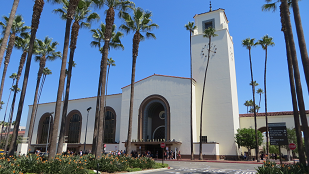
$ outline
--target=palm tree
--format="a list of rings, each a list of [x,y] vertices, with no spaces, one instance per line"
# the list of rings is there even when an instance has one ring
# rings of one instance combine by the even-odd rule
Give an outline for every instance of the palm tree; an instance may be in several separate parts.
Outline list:
[[[116,66],[115,61],[111,58],[110,57],[107,61],[108,70],[107,74],[106,83],[106,91],[105,96],[107,96],[108,81],[109,74],[110,66]],[[106,106],[106,97],[105,100],[105,106],[104,109]],[[106,112],[105,110],[104,112]]]
[[[91,26],[91,22],[100,18],[98,14],[91,11],[90,8],[93,2],[92,0],[80,0],[75,12],[74,19],[75,20],[72,26],[71,33],[70,54],[69,62],[69,66],[67,72],[67,79],[65,96],[62,113],[62,118],[60,132],[58,143],[57,153],[62,153],[62,150],[64,138],[65,123],[66,119],[68,104],[70,85],[71,79],[71,75],[73,64],[74,53],[76,48],[77,38],[79,31],[80,28],[90,28]],[[62,0],[64,5],[62,9],[56,9],[53,11],[60,14],[62,19],[66,19],[67,11],[69,4],[68,0]]]
[[[253,86],[258,86],[259,85],[255,80],[254,82],[250,82],[249,84],[251,87],[253,83],[255,85]]]
[[[259,94],[260,98],[259,101],[259,105],[258,105],[260,108],[261,96],[264,92],[263,89],[259,88],[260,89],[257,89],[256,93]]]
[[[40,85],[41,79],[46,63],[47,60],[52,61],[53,61],[58,58],[61,58],[61,52],[56,52],[56,47],[57,49],[58,42],[52,42],[52,38],[49,38],[47,35],[44,40],[37,40],[37,49],[35,53],[37,55],[35,58],[36,61],[39,61],[39,68],[38,73],[36,86],[33,104],[30,121],[29,125],[28,134],[29,139],[30,141],[32,138],[32,134],[34,125],[35,117],[36,109],[37,111],[38,96]],[[29,141],[29,146],[31,142]]]
[[[303,67],[306,79],[308,91],[309,91],[309,59],[308,55],[307,48],[303,31],[301,19],[299,10],[298,1],[299,0],[291,0],[292,2],[293,14],[297,33],[299,46],[300,50]]]
[[[253,102],[253,107],[255,127],[256,144],[255,150],[256,158],[258,162],[260,161],[259,157],[258,144],[257,125],[256,118],[256,113],[255,96],[255,91],[256,81],[253,80],[253,72],[252,68],[251,53],[251,48],[257,45],[254,42],[255,39],[246,38],[248,39],[246,39],[242,41],[242,45],[248,49],[249,51],[249,59],[250,65],[251,77],[251,81],[250,85],[252,86]]]
[[[146,37],[148,38],[152,38],[156,39],[155,34],[148,32],[150,31],[154,28],[160,27],[156,24],[151,22],[153,21],[150,19],[152,15],[153,14],[149,11],[145,11],[141,8],[138,7],[133,10],[133,14],[132,18],[128,13],[123,13],[123,16],[122,16],[125,21],[125,24],[120,25],[120,29],[124,30],[127,34],[131,32],[131,31],[134,32],[133,43],[133,53],[132,57],[133,57],[132,67],[131,84],[130,101],[129,116],[128,133],[127,138],[126,153],[130,155],[131,145],[131,135],[132,127],[133,107],[134,85],[135,79],[135,73],[136,61],[138,54],[139,42],[145,40],[145,37],[141,34],[145,32]]]
[[[261,45],[263,50],[265,50],[265,61],[264,78],[264,86],[265,102],[265,112],[266,128],[266,154],[267,156],[269,152],[268,141],[268,126],[267,109],[267,103],[266,86],[266,73],[267,67],[266,69],[267,61],[267,56],[268,46],[274,46],[273,38],[268,36],[269,35],[266,35],[262,37],[263,38],[256,43],[260,45]],[[260,95],[261,97],[261,94]]]
[[[60,117],[62,98],[62,94],[64,89],[65,77],[66,77],[65,72],[66,68],[67,58],[70,36],[70,27],[72,22],[74,18],[75,12],[80,0],[70,0],[67,12],[66,18],[67,18],[66,22],[65,37],[64,43],[62,60],[59,81],[56,104],[55,108],[54,123],[52,128],[50,149],[49,160],[51,160],[55,157],[56,153],[57,144],[58,132],[58,128]]]
[[[26,34],[27,30],[31,28],[28,26],[24,26],[25,23],[21,15],[17,15],[14,19],[11,29],[10,37],[6,53],[4,64],[3,74],[2,77],[0,91],[0,100],[1,102],[3,90],[6,74],[12,51],[15,44],[15,40],[16,38],[19,34],[22,35]],[[4,29],[5,29],[8,24],[9,18],[5,16],[3,18],[5,22],[0,22],[1,27]]]
[[[13,155],[14,153],[14,148],[15,148],[18,135],[18,130],[20,123],[23,107],[26,91],[28,80],[32,56],[34,44],[36,38],[36,34],[39,24],[40,17],[43,9],[44,4],[44,0],[35,0],[35,3],[33,7],[33,12],[31,26],[31,35],[29,45],[28,54],[26,62],[25,72],[23,82],[22,91],[21,91],[19,103],[16,118],[16,125],[13,132],[11,144],[9,150],[9,155]],[[60,1],[58,0],[47,0],[47,2],[52,2],[56,3]]]
[[[7,134],[6,139],[5,150],[7,150],[8,142],[10,136],[9,135],[10,130],[12,125],[13,116],[15,104],[16,97],[16,93],[17,93],[21,90],[15,85],[13,86],[11,86],[13,87],[9,89],[14,92],[14,94],[11,107],[10,113],[10,117],[9,124],[7,128]],[[16,121],[15,120],[14,127],[15,128]]]
[[[298,110],[297,101],[296,95],[295,88],[293,69],[293,64],[291,54],[290,47],[287,36],[285,28],[285,22],[283,17],[281,18],[282,26],[282,30],[284,34],[286,42],[286,48],[288,65],[289,75],[291,91],[292,98],[293,110],[294,120],[296,133],[297,141],[297,145],[299,157],[300,164],[301,163],[305,165],[306,165],[306,161],[304,152],[302,136],[300,127],[300,123]],[[280,8],[282,7],[281,5]]]
[[[214,28],[210,27],[206,29],[205,29],[203,37],[209,38],[207,39],[209,40],[208,47],[208,53],[207,62],[205,70],[203,86],[202,94],[201,105],[200,123],[200,137],[199,154],[199,160],[203,160],[202,151],[202,125],[203,107],[204,95],[206,82],[206,78],[209,62],[210,58],[211,46],[211,38],[219,35],[215,34],[216,30]]]
[[[119,17],[126,11],[130,8],[134,8],[134,3],[128,0],[94,0],[99,7],[105,5],[109,8],[106,12],[106,19],[105,17],[106,27],[104,37],[105,37],[104,44],[102,51],[101,70],[102,75],[100,80],[99,81],[99,88],[101,88],[101,94],[106,94],[105,93],[106,73],[107,66],[108,52],[110,47],[109,45],[112,34],[115,16],[115,9],[120,11],[118,14]],[[96,146],[100,148],[95,148],[95,154],[96,158],[100,158],[103,150],[103,145],[104,125],[104,121],[103,123],[105,113],[103,112],[99,112],[99,117],[95,119],[98,120],[97,130],[93,132],[98,134],[96,136],[101,138],[97,138],[96,145]],[[99,105],[100,105],[99,110],[104,111],[104,106],[105,96],[101,95]]]
[[[190,84],[191,82],[190,87],[190,127],[191,143],[191,160],[194,160],[193,143],[193,133],[192,116],[192,82],[193,84],[192,79],[192,57],[191,40],[191,35],[195,32],[193,31],[197,28],[194,24],[194,22],[187,22],[189,23],[185,25],[186,30],[188,30],[190,34]]]
[[[289,42],[292,60],[294,72],[295,81],[296,89],[297,96],[300,114],[301,121],[303,129],[305,146],[306,156],[309,156],[309,132],[307,118],[306,116],[304,103],[303,98],[303,94],[301,84],[299,71],[297,58],[294,40],[293,37],[292,29],[289,15],[288,4],[286,0],[281,0],[282,4],[281,3],[282,9],[281,9],[283,20],[284,18],[285,26],[285,32],[287,36],[286,37],[286,42]],[[307,162],[309,163],[309,158],[307,158]]]
[[[7,103],[4,116],[3,122],[5,122],[7,109],[8,107],[8,105],[10,98],[12,90],[10,90],[10,91]],[[8,77],[11,78],[13,80],[12,85],[13,86],[16,79],[17,79],[17,75],[18,74],[14,73],[10,76]],[[2,124],[1,133],[4,127],[4,124]],[[1,134],[1,138],[0,138],[2,141],[2,134]]]
[[[297,103],[292,100],[293,104],[294,117],[295,126],[297,138],[297,143],[299,151],[300,161],[302,164],[306,164],[302,144],[302,135],[300,130],[299,115],[300,114],[301,120],[303,124],[304,131],[306,155],[308,156],[309,154],[308,140],[307,135],[308,130],[307,121],[303,99],[302,93],[302,89],[300,79],[299,69],[298,68],[296,52],[291,25],[289,14],[289,9],[287,8],[291,6],[291,0],[285,1],[287,0],[277,0],[273,3],[269,0],[267,0],[268,4],[262,5],[262,10],[271,11],[269,10],[276,11],[276,3],[281,2],[280,9],[280,13],[282,28],[284,34],[286,45],[287,56],[289,64],[289,70],[290,80],[292,98],[295,93],[295,89],[293,92],[294,80],[295,80],[297,98],[299,108],[299,112],[298,111],[297,107],[298,106],[294,107]],[[295,78],[296,79],[292,78],[294,73]]]
[[[3,58],[4,53],[6,48],[6,44],[8,40],[10,33],[13,22],[16,12],[19,2],[19,0],[14,0],[12,8],[10,14],[9,19],[7,23],[7,27],[5,28],[4,35],[3,39],[0,42],[1,47],[0,50],[0,68],[1,66],[1,65]]]
[[[244,104],[247,108],[247,114],[248,112],[248,108],[250,105],[250,103],[247,99]]]
[[[97,96],[96,108],[95,121],[92,148],[92,153],[94,153],[96,152],[96,148],[98,133],[98,124],[100,107],[100,103],[102,79],[103,74],[102,76],[103,70],[102,72],[103,63],[101,60],[100,72],[98,89]],[[98,47],[100,52],[101,52],[103,58],[103,47],[101,47],[101,42],[104,42],[105,40],[105,36],[104,34],[106,29],[106,25],[103,23],[101,23],[98,29],[92,29],[91,31],[94,41],[91,42],[91,46],[94,47]],[[117,33],[116,30],[116,25],[113,25],[112,30],[111,38],[109,44],[109,51],[112,47],[114,49],[118,49],[122,48],[122,50],[124,50],[124,46],[121,43],[120,39],[123,35],[123,33],[118,31]]]

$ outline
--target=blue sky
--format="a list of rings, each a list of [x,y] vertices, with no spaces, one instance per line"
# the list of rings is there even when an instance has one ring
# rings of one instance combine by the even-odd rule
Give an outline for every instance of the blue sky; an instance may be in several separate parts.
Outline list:
[[[246,107],[242,104],[253,97],[249,84],[251,79],[249,65],[248,50],[241,46],[241,41],[249,37],[258,39],[267,34],[274,38],[275,46],[270,48],[268,52],[267,92],[268,96],[268,112],[292,110],[291,97],[289,84],[285,46],[279,15],[279,9],[275,12],[262,12],[261,7],[266,1],[240,0],[235,1],[227,0],[217,0],[212,2],[213,11],[219,8],[224,8],[229,22],[229,29],[234,42],[235,61],[239,106],[239,113],[246,113]],[[201,0],[158,0],[154,1],[144,0],[134,0],[136,6],[153,12],[152,20],[161,27],[152,32],[156,34],[157,40],[147,40],[140,43],[139,53],[136,70],[136,81],[156,73],[157,74],[185,77],[190,77],[189,35],[183,26],[190,21],[194,21],[193,15],[209,11],[209,1]],[[92,37],[89,29],[81,29],[79,35],[74,59],[77,64],[73,71],[70,93],[70,99],[89,97],[95,96],[97,90],[101,55],[97,48],[92,48],[90,44]],[[108,94],[121,93],[121,88],[131,83],[132,41],[133,35],[129,34],[121,39],[126,50],[112,50],[109,55],[116,61],[116,66],[111,68],[109,79]],[[57,50],[62,52],[65,27],[65,21],[61,20],[59,15],[52,13],[52,9],[61,8],[61,6],[52,4],[46,2],[41,17],[37,38],[42,39],[47,35],[59,43]],[[55,102],[58,87],[61,59],[46,63],[46,65],[54,74],[47,76],[40,103]],[[22,127],[26,125],[28,110],[28,105],[32,105],[34,94],[37,74],[39,63],[32,61],[29,80],[26,95],[21,122]],[[265,52],[258,46],[252,50],[253,71],[255,80],[259,83],[259,87],[263,88],[263,75]],[[22,51],[14,49],[8,69],[2,100],[7,102],[12,81],[7,77],[17,70]],[[29,0],[21,0],[16,13],[22,15],[27,25],[31,25],[32,8],[35,1]],[[309,20],[308,1],[303,0],[299,2],[305,39],[308,46],[309,36]],[[0,8],[1,16],[9,14],[14,0],[7,0],[2,2]],[[94,9],[101,17],[100,21],[92,24],[91,29],[97,29],[100,23],[105,21],[105,9]],[[308,109],[308,92],[303,76],[303,70],[301,69],[304,97]],[[0,121],[4,117],[5,105],[0,112]],[[295,26],[292,13],[291,15],[294,33],[294,37],[296,40]],[[115,24],[119,27],[122,21],[116,17]],[[300,56],[297,41],[296,46],[299,60]],[[18,86],[22,86],[23,76]],[[262,98],[261,106],[265,105]],[[263,106],[259,112],[264,112]],[[0,70],[2,75],[3,63]],[[17,101],[15,108],[19,105]]]

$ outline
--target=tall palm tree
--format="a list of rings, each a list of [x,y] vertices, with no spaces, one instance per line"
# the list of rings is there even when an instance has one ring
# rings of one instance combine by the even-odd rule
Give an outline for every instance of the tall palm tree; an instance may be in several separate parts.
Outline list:
[[[17,36],[21,35],[25,35],[28,29],[31,27],[23,25],[25,24],[21,15],[17,15],[14,19],[11,29],[11,31],[8,45],[7,49],[4,63],[4,67],[2,77],[0,89],[0,100],[1,102],[3,90],[6,74],[12,51],[15,44],[15,40]],[[3,18],[5,22],[0,22],[1,27],[4,29],[6,28],[9,20],[9,18],[5,16]]]
[[[292,2],[293,14],[297,33],[299,46],[300,50],[303,67],[307,84],[308,92],[309,90],[309,59],[308,55],[307,48],[303,31],[301,19],[299,10],[298,1],[299,0],[291,0]]]
[[[62,94],[64,89],[65,77],[66,77],[65,72],[66,68],[67,58],[70,36],[70,27],[72,22],[74,18],[75,12],[80,0],[70,0],[67,12],[66,19],[65,39],[64,40],[63,53],[61,67],[59,81],[56,104],[55,109],[54,122],[51,135],[51,142],[50,149],[49,160],[51,160],[55,157],[56,153],[58,134],[58,128],[60,117],[62,98]]]
[[[66,87],[65,96],[62,113],[62,116],[60,132],[58,143],[57,153],[62,153],[62,150],[64,138],[65,123],[66,119],[68,104],[70,86],[71,78],[71,74],[73,65],[74,53],[76,48],[77,38],[79,31],[80,28],[90,28],[91,26],[91,22],[95,20],[99,20],[100,18],[98,14],[90,10],[90,6],[93,4],[93,0],[80,0],[75,12],[74,19],[75,20],[72,26],[71,33],[70,53],[69,64],[67,72],[67,80]],[[62,0],[63,2],[63,8],[61,9],[55,9],[54,12],[59,13],[62,19],[66,19],[67,11],[68,7],[69,9],[69,4],[68,0]]]
[[[260,89],[257,89],[256,93],[259,94],[260,98],[259,101],[259,105],[258,105],[260,108],[261,98],[262,94],[264,93],[263,89],[259,88]]]
[[[10,117],[9,124],[7,128],[7,134],[6,139],[5,150],[7,150],[7,149],[9,138],[10,137],[9,134],[12,124],[14,110],[16,97],[16,93],[17,93],[21,90],[15,85],[13,85],[12,88],[9,89],[14,92],[14,96],[13,96],[11,108],[10,113]],[[14,128],[16,123],[16,121],[14,124]]]
[[[300,127],[300,123],[298,110],[296,93],[294,80],[293,65],[292,58],[291,54],[290,47],[287,36],[286,31],[285,22],[283,17],[281,17],[282,29],[286,42],[285,41],[286,45],[287,58],[289,74],[290,83],[292,100],[293,110],[294,120],[296,133],[297,141],[297,145],[299,157],[300,164],[301,163],[305,165],[306,165],[306,161],[304,152],[302,136]],[[282,7],[283,6],[280,6],[280,12]]]
[[[251,82],[249,84],[251,87],[253,83],[255,85],[253,86],[258,86],[259,84],[255,81]]]
[[[5,122],[6,116],[8,105],[10,98],[12,90],[10,90],[10,91],[7,103],[4,116],[3,122]],[[11,78],[13,80],[12,85],[13,88],[14,83],[17,78],[17,74],[16,73],[12,73],[12,75],[8,77]],[[2,124],[1,133],[2,131],[4,128],[4,124]],[[0,138],[2,141],[2,134],[1,134],[1,138]]]
[[[208,44],[208,53],[207,62],[205,70],[203,86],[202,94],[201,105],[200,123],[200,136],[199,153],[199,160],[203,160],[202,151],[202,123],[203,109],[204,95],[206,82],[206,78],[209,62],[210,58],[211,46],[211,38],[219,35],[215,34],[216,30],[214,28],[210,27],[206,29],[205,28],[203,37],[209,38],[208,39],[209,43]]]
[[[61,52],[57,52],[56,50],[59,43],[57,42],[53,42],[52,39],[47,36],[42,40],[37,39],[37,48],[35,54],[37,55],[35,58],[36,61],[39,61],[39,68],[37,78],[36,86],[33,104],[30,120],[29,126],[28,133],[29,140],[30,140],[32,139],[32,135],[34,124],[35,119],[35,115],[37,108],[38,96],[40,85],[41,79],[46,64],[46,60],[53,61],[58,58],[61,58]],[[29,146],[31,142],[29,141],[28,144]]]
[[[111,39],[114,22],[115,16],[115,9],[120,11],[118,14],[119,17],[126,11],[130,8],[132,9],[135,6],[134,3],[128,0],[94,0],[99,7],[105,5],[109,8],[106,12],[106,19],[105,17],[106,27],[104,37],[105,37],[104,44],[102,51],[101,70],[102,75],[100,80],[99,81],[99,88],[101,88],[101,94],[104,94],[105,94],[106,76],[107,63],[110,39]],[[97,130],[94,131],[94,133],[97,133],[97,137],[101,137],[97,138],[96,145],[99,148],[95,148],[95,154],[96,158],[100,158],[103,151],[103,138],[102,138],[104,134],[104,121],[103,123],[105,113],[103,112],[99,112],[98,111],[99,115],[96,119],[98,121]],[[104,111],[104,106],[105,96],[101,95],[99,105],[100,105],[99,110]],[[95,128],[96,130],[96,125]]]
[[[295,91],[293,91],[294,81],[295,80],[296,91],[297,99],[298,103],[299,113],[297,108],[293,106],[294,116],[294,120],[297,138],[300,160],[301,163],[306,164],[302,144],[303,143],[301,131],[300,132],[299,114],[300,113],[301,120],[303,124],[307,125],[307,120],[305,112],[305,109],[303,101],[302,90],[300,79],[299,69],[298,68],[298,64],[295,64],[297,61],[295,45],[293,38],[293,36],[290,19],[289,14],[289,8],[292,4],[291,0],[285,1],[287,0],[276,0],[275,2],[271,2],[271,0],[266,0],[267,4],[262,5],[262,10],[268,11],[272,10],[274,12],[277,6],[277,3],[281,2],[280,9],[280,13],[282,28],[284,34],[287,50],[287,55],[288,61],[292,61],[289,68],[289,75],[294,75],[296,79],[290,77],[290,81],[291,91],[292,96],[294,95]],[[305,145],[308,144],[305,133],[307,134],[308,130],[307,129],[308,126],[304,126]],[[309,154],[309,149],[308,145],[305,146],[307,157]],[[292,101],[293,105],[297,105],[297,102]]]
[[[92,153],[96,153],[96,148],[98,133],[98,124],[100,107],[100,103],[102,79],[102,72],[103,62],[101,61],[98,90],[97,95],[96,108],[95,121],[93,137],[92,149]],[[106,25],[103,23],[101,23],[98,29],[92,29],[91,31],[94,41],[91,42],[91,46],[94,47],[98,47],[103,57],[103,47],[101,43],[101,42],[104,43],[105,41],[105,36],[104,34],[106,29]],[[124,50],[124,46],[121,43],[120,39],[123,35],[123,33],[118,31],[117,33],[116,30],[116,25],[113,25],[111,37],[109,44],[109,51],[111,48],[116,49],[120,49]]]
[[[266,69],[267,63],[267,55],[268,47],[270,46],[274,46],[273,38],[268,36],[269,35],[266,35],[262,37],[262,39],[257,42],[257,44],[261,45],[263,50],[265,50],[265,61],[264,78],[264,87],[265,109],[265,113],[266,129],[266,154],[267,156],[269,152],[268,141],[268,126],[267,109],[267,103],[266,86],[266,73],[267,67]]]
[[[152,38],[156,39],[155,34],[149,32],[154,28],[156,28],[160,27],[156,24],[151,21],[152,13],[149,11],[145,11],[141,8],[138,7],[133,10],[133,13],[132,17],[127,13],[123,13],[123,19],[125,20],[125,24],[120,25],[120,29],[124,30],[127,34],[131,32],[134,32],[133,43],[133,52],[132,59],[133,57],[132,65],[131,84],[130,101],[129,116],[128,133],[127,138],[126,153],[130,155],[131,145],[132,120],[133,114],[133,101],[134,91],[135,73],[136,61],[138,54],[139,45],[140,41],[141,41],[145,40],[145,36],[147,37],[148,38]],[[145,33],[144,37],[141,33]]]
[[[293,37],[292,29],[289,14],[288,4],[286,0],[281,0],[282,10],[282,16],[284,19],[285,23],[285,27],[288,41],[290,46],[294,72],[295,81],[296,89],[297,96],[300,114],[301,121],[303,129],[305,146],[305,149],[307,157],[309,156],[309,131],[307,119],[305,111],[305,108],[303,98],[303,94],[301,84],[297,58],[294,40]],[[309,163],[309,158],[307,158],[307,162]]]
[[[191,149],[191,160],[194,160],[193,142],[193,133],[192,116],[192,82],[193,84],[192,80],[193,76],[192,78],[192,56],[191,39],[191,35],[195,32],[193,31],[197,28],[194,24],[194,22],[187,22],[189,23],[185,25],[186,30],[188,30],[190,35],[189,34],[190,38],[190,125],[191,145],[190,143]]]
[[[259,157],[258,144],[257,125],[256,118],[256,112],[255,95],[255,86],[257,85],[253,85],[251,84],[255,84],[256,81],[253,80],[253,73],[251,57],[251,48],[257,45],[256,44],[254,41],[256,39],[252,39],[248,38],[242,41],[242,45],[248,49],[249,51],[249,59],[250,65],[251,77],[251,81],[250,85],[252,86],[253,102],[253,108],[255,127],[255,133],[256,141],[255,150],[256,158],[258,162],[260,161]]]
[[[23,107],[26,91],[28,80],[32,56],[34,44],[36,38],[36,34],[39,24],[40,17],[43,9],[44,4],[44,0],[35,0],[35,3],[33,7],[32,21],[31,24],[31,35],[29,45],[28,53],[26,63],[25,72],[23,82],[22,91],[21,91],[19,103],[16,118],[16,125],[13,132],[11,144],[9,150],[9,155],[13,155],[14,153],[14,148],[15,148],[18,135],[18,130],[20,123]],[[51,2],[56,3],[60,1],[58,0],[47,0],[47,2]]]
[[[9,19],[7,25],[6,29],[5,27],[4,35],[3,39],[0,42],[0,47],[1,45],[0,52],[0,68],[1,66],[1,65],[3,58],[4,53],[6,48],[6,44],[10,35],[10,33],[13,22],[16,12],[19,2],[19,0],[14,0],[12,8],[10,14]]]
[[[107,63],[108,69],[106,81],[106,91],[105,96],[107,96],[108,81],[109,74],[110,68],[110,66],[116,66],[115,62],[112,58],[108,58]],[[106,110],[106,97],[105,100],[105,107],[104,107]],[[105,110],[104,112],[106,112]]]

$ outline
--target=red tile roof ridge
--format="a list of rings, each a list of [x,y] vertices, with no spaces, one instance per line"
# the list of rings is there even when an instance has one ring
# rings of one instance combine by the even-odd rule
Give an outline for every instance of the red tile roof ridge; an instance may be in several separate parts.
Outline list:
[[[281,111],[279,112],[267,112],[267,116],[272,116],[287,115],[293,115],[293,111]],[[239,114],[239,117],[254,117],[254,114],[252,113],[248,113],[244,114]],[[265,116],[265,113],[256,113],[257,116]],[[306,114],[309,114],[309,110],[306,110]]]
[[[183,77],[176,76],[162,75],[158,74],[154,74],[152,75],[151,75],[140,80],[135,82],[134,84],[138,83],[139,82],[147,79],[154,76],[170,77],[174,78],[189,79],[191,78]],[[130,83],[129,85],[127,85],[121,88],[122,89],[123,89],[131,85]],[[192,79],[192,80],[196,81],[193,79]]]

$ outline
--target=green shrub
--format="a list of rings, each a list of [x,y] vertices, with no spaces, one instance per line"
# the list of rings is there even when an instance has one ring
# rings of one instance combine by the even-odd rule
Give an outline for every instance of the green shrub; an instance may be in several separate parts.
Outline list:
[[[295,174],[300,174],[309,173],[309,167],[307,166],[302,165],[301,163],[291,164],[284,164],[280,165],[275,163],[276,162],[265,161],[267,162],[264,162],[263,166],[259,167],[258,168],[257,170],[258,174]]]

